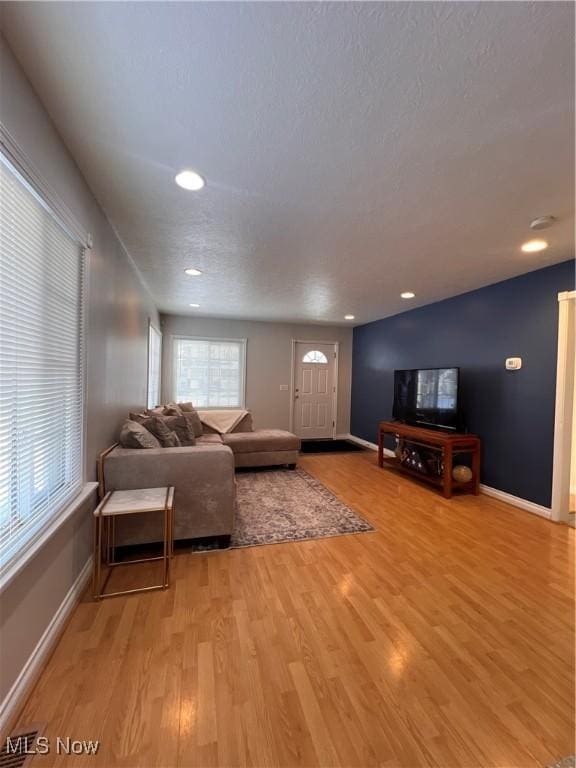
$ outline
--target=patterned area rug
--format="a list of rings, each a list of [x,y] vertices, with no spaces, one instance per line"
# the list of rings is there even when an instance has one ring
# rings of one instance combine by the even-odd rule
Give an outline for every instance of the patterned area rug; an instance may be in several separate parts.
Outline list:
[[[576,756],[574,755],[563,758],[547,767],[550,768],[575,768],[576,764]]]
[[[301,469],[291,470],[271,470],[237,473],[237,507],[235,528],[230,545],[234,548],[329,537],[373,531],[374,527],[337,499],[325,486]]]

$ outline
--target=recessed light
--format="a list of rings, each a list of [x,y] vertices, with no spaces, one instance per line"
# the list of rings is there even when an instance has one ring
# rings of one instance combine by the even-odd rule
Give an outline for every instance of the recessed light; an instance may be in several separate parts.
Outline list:
[[[355,315],[351,314],[346,314],[345,317],[346,320],[353,320],[355,319]]]
[[[196,171],[190,170],[183,170],[175,176],[175,181],[178,186],[190,191],[197,191],[201,189],[205,186],[205,180]]]
[[[404,299],[411,299],[415,297],[415,293],[414,293],[410,291],[406,291],[401,293],[401,298]]]
[[[200,306],[199,304],[195,303],[191,303],[188,305],[192,308],[199,308]]]
[[[187,275],[194,276],[198,276],[202,274],[203,273],[199,270],[195,268],[188,268],[184,270]]]
[[[548,247],[548,243],[544,240],[535,239],[526,242],[521,246],[521,250],[526,253],[530,253],[542,251]]]

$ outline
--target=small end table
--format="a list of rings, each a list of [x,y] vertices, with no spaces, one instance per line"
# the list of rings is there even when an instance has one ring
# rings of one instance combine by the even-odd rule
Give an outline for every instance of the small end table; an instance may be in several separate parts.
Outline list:
[[[169,587],[169,565],[173,552],[174,494],[174,487],[161,487],[144,489],[111,491],[106,494],[94,512],[95,529],[94,542],[93,595],[95,600],[116,596],[163,589]],[[163,555],[123,561],[115,561],[115,519],[120,516],[155,512],[162,513],[164,525]],[[161,583],[134,589],[105,593],[105,589],[114,566],[163,560],[163,577]],[[103,584],[101,582],[101,572],[103,556],[109,569]]]

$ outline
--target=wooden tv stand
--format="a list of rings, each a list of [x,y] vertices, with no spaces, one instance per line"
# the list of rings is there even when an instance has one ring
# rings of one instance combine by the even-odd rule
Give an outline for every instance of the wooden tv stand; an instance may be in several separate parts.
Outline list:
[[[398,422],[381,421],[378,427],[378,463],[380,467],[386,465],[395,467],[401,471],[441,487],[446,498],[451,498],[454,487],[479,495],[480,480],[480,440],[477,435],[447,432],[408,425]],[[420,471],[407,465],[397,456],[389,457],[384,454],[384,439],[387,435],[398,439],[401,451],[405,450],[410,451],[413,446],[415,451],[421,450],[431,458],[431,463],[436,465],[437,470]],[[472,479],[465,483],[457,483],[452,476],[454,454],[469,454],[471,458]]]

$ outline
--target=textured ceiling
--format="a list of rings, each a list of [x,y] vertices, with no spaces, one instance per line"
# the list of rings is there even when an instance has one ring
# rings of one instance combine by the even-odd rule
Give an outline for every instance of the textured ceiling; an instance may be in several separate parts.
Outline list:
[[[343,315],[351,311],[359,324],[573,257],[573,203],[574,9],[571,3],[478,2],[300,3],[19,3],[3,5],[3,31],[98,199],[140,269],[162,311],[192,313],[189,302],[200,303],[198,314],[263,319],[343,323]],[[552,247],[542,254],[520,253],[532,217],[552,213],[560,220],[546,235]],[[176,171],[193,166],[207,178],[207,187],[199,193],[185,193],[172,183]],[[200,267],[205,275],[191,279],[182,273],[186,266]],[[408,303],[398,298],[402,290],[413,290],[418,298]]]

